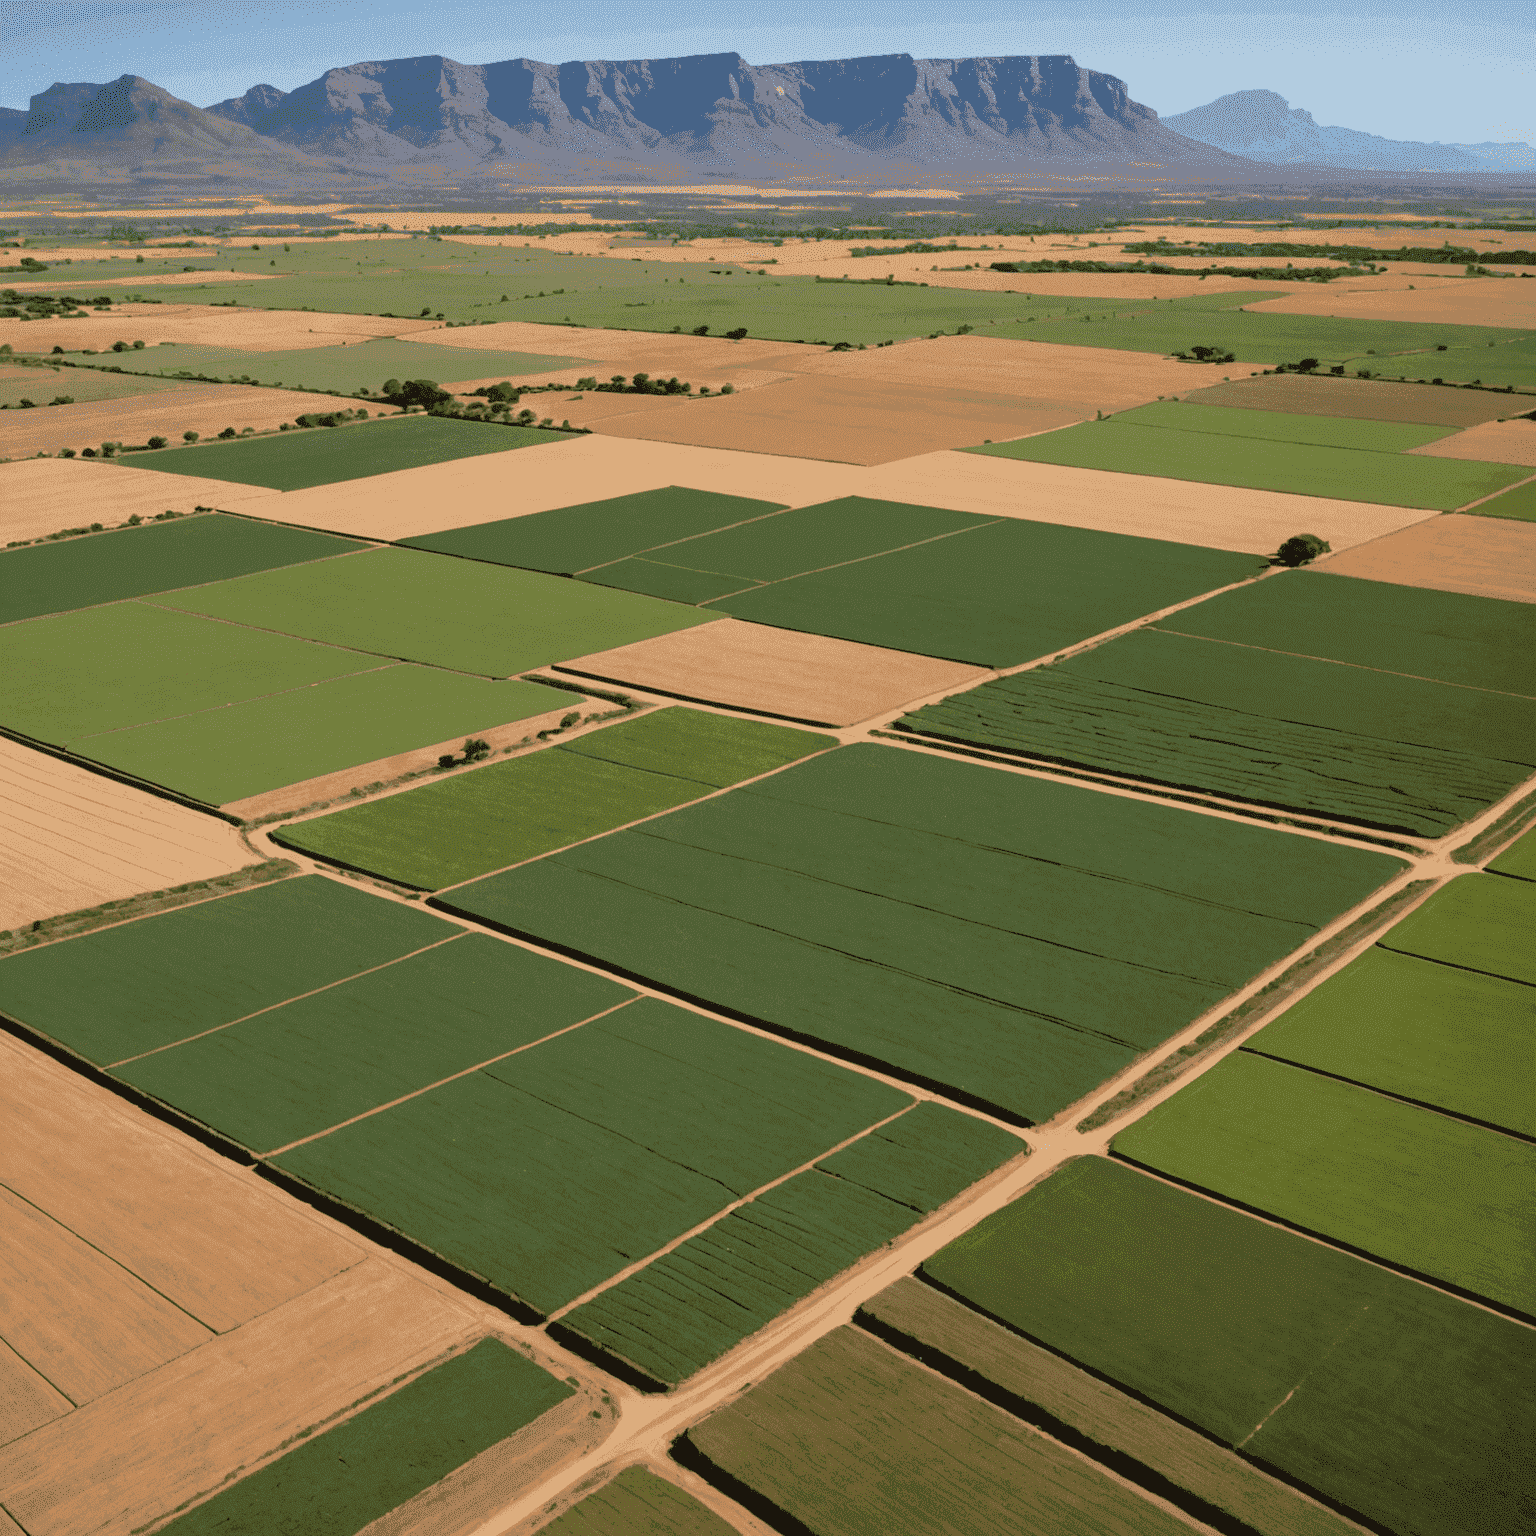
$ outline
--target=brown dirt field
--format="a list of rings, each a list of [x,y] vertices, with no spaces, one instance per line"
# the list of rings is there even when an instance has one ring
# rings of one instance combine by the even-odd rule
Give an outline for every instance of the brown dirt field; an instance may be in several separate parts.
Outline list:
[[[292,1437],[348,1408],[382,1383],[428,1363],[480,1331],[469,1304],[454,1300],[379,1259],[367,1259],[346,1273],[0,1450],[0,1499],[32,1536],[126,1535],[185,1502],[216,1489],[233,1474],[269,1456]]]
[[[1491,462],[1536,468],[1536,421],[1517,419],[1505,421],[1486,421],[1448,438],[1407,451],[1417,455]]]
[[[1327,378],[1296,374],[1280,374],[1232,381],[1181,395],[1182,399],[1204,404],[1365,420],[1468,427],[1506,415],[1512,408],[1509,398],[1477,390],[1457,390],[1394,382]]]
[[[98,446],[107,440],[140,445],[153,435],[166,436],[176,448],[182,446],[182,432],[191,429],[210,439],[227,427],[270,431],[306,412],[331,412],[345,406],[333,396],[245,386],[186,383],[175,389],[137,396],[0,414],[0,458],[32,457],[39,451],[54,453],[64,447]]]
[[[134,276],[131,268],[120,274],[98,274],[83,280],[85,284],[130,282],[137,286],[164,285],[189,285],[225,282],[246,282],[253,279],[270,280],[277,274],[265,274],[203,269],[198,271]],[[82,292],[82,279],[67,280],[61,281],[42,281],[8,285],[21,293],[59,291]]]
[[[645,396],[589,393],[578,399],[562,395],[530,397],[522,403],[544,415],[549,415],[557,422],[569,421],[573,426],[595,428],[616,418],[645,417],[684,409],[689,403],[681,397]]]
[[[246,821],[343,797],[353,789],[431,767],[443,754],[461,752],[465,735],[445,741],[226,804],[219,808]],[[573,692],[565,695],[569,702],[554,710],[508,724],[486,727],[467,733],[487,741],[495,752],[547,729],[554,729],[565,715],[576,709],[586,713],[605,706]]]
[[[987,440],[1004,441],[1072,424],[1085,418],[1078,409],[1033,404],[972,390],[834,380],[808,375],[727,399],[698,403],[682,411],[622,417],[599,423],[597,430],[602,434],[868,465],[887,463],[937,449],[967,446]]]
[[[215,1335],[131,1274],[34,1207],[0,1187],[0,1331],[11,1348],[76,1405],[87,1403],[207,1341]]]
[[[1244,307],[1252,312],[1313,315],[1346,318],[1511,327],[1536,327],[1536,283],[1528,290],[1523,281],[1498,278],[1463,280],[1453,285],[1373,287],[1342,291],[1342,285],[1304,286],[1300,291]]]
[[[232,1165],[138,1112],[105,1088],[97,1087],[15,1039],[0,1034],[0,1163],[0,1183],[128,1270],[210,1329],[225,1332],[310,1290],[360,1260],[363,1250]]]
[[[165,341],[260,351],[272,351],[331,346],[382,336],[406,336],[438,328],[440,322],[299,311],[265,311],[221,309],[216,317],[209,305],[122,304],[105,313],[78,320],[40,320],[0,319],[0,343],[10,343],[16,352],[49,353],[56,344],[71,353],[90,348],[105,350],[116,340],[144,340],[149,347]]]
[[[110,528],[136,514],[146,519],[168,509],[191,513],[198,505],[246,509],[251,502],[276,499],[281,493],[262,488],[135,468],[121,462],[22,458],[0,466],[0,540],[36,539],[64,529],[99,522]]]
[[[0,1447],[71,1411],[74,1406],[0,1339]],[[0,1531],[9,1529],[0,1525]]]
[[[255,860],[234,829],[226,823],[0,737],[0,929],[11,930],[41,918],[79,910],[146,891],[162,889],[241,869]]]
[[[907,702],[942,690],[957,691],[989,675],[985,670],[851,642],[726,619],[711,624],[572,660],[555,668],[559,672],[592,677],[683,698],[769,714],[816,725],[844,726],[882,714]]]
[[[386,541],[674,485],[801,505],[860,492],[864,472],[846,466],[593,434],[557,443],[401,471],[357,481],[286,493],[262,508],[262,514],[289,523]]]
[[[1348,548],[1434,515],[1421,509],[1411,509],[1031,463],[973,454],[936,453],[870,472],[857,494],[999,516],[1007,516],[1261,554],[1272,553],[1285,538],[1300,531],[1316,532],[1336,549]]]
[[[1331,573],[1447,591],[1536,604],[1536,524],[1452,513],[1440,515],[1329,558],[1317,568]]]
[[[861,352],[827,353],[805,359],[797,372],[874,383],[977,390],[1091,415],[1097,410],[1116,411],[1206,386],[1212,379],[1265,366],[1261,363],[1222,364],[1221,373],[1207,366],[1176,362],[1146,353],[1000,339],[971,335],[915,341]],[[976,443],[989,434],[981,433],[971,440]]]

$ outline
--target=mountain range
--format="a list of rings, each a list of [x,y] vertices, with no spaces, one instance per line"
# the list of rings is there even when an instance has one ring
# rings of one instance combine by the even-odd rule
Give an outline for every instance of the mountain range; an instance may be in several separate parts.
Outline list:
[[[1445,144],[1395,140],[1343,127],[1318,125],[1308,110],[1290,107],[1285,98],[1269,90],[1247,90],[1225,95],[1203,106],[1163,119],[1164,125],[1185,136],[1243,157],[1271,164],[1305,164],[1371,171],[1530,171],[1536,168],[1536,150],[1524,143]]]

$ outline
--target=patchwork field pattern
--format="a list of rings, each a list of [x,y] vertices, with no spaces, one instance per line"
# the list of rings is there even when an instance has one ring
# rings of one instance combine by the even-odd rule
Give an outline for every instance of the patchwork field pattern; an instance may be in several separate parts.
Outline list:
[[[1073,1162],[923,1264],[922,1275],[986,1315],[1356,1515],[1389,1528],[1452,1536],[1473,1520],[1482,1531],[1509,1536],[1522,1529],[1534,1478],[1515,1450],[1532,1429],[1530,1399],[1520,1384],[1536,1364],[1536,1336],[1527,1328],[1343,1253],[1099,1158]]]
[[[733,1536],[735,1528],[673,1483],[640,1466],[630,1466],[543,1529],[559,1536]]]
[[[1455,428],[1471,427],[1509,414],[1510,403],[1485,392],[1427,388],[1384,381],[1334,378],[1302,374],[1275,374],[1218,384],[1183,395],[1184,403],[1345,418],[1364,421],[1417,423]]]
[[[1511,489],[1471,507],[1470,511],[1480,516],[1507,518],[1525,521],[1536,520],[1536,480],[1530,480]]]
[[[1016,776],[979,772],[961,763],[869,744],[832,753],[721,797],[460,889],[440,905],[796,1037],[1027,1122],[1042,1122],[1184,1026],[1398,871],[1397,860]]]
[[[835,745],[835,738],[671,706],[517,758],[285,828],[274,836],[285,846],[426,890],[456,884],[671,808]]]
[[[339,428],[298,431],[285,435],[157,452],[152,460],[155,471],[247,484],[287,492],[348,481],[442,462],[573,440],[568,434],[512,425],[498,425],[427,416],[401,416]]]
[[[1446,514],[1330,557],[1325,568],[1328,573],[1506,600],[1536,603],[1536,529],[1523,526],[1519,521],[1463,514]]]
[[[1225,644],[1156,629],[1133,633],[1056,664],[992,681],[902,717],[900,729],[947,740],[1425,837],[1441,837],[1512,790],[1536,768],[1536,701],[1506,693],[1378,671],[1242,644]],[[1170,623],[1195,628],[1199,609],[1179,613]],[[1434,641],[1429,615],[1420,637]]]

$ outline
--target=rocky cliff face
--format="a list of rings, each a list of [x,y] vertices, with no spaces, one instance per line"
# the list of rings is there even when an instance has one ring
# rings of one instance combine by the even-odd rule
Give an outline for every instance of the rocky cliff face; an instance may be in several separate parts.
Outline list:
[[[257,88],[212,110],[305,153],[365,163],[445,164],[465,169],[495,161],[577,156],[642,162],[687,157],[716,165],[870,163],[891,159],[915,163],[1140,160],[1182,164],[1237,165],[1231,155],[1173,133],[1116,78],[1081,68],[1069,56],[918,60],[907,54],[753,67],[735,52],[662,60],[583,61],[554,65],[523,58],[468,66],[440,56],[362,63],[332,70],[258,111]]]
[[[249,126],[254,118],[261,117],[275,109],[285,98],[286,93],[269,84],[257,84],[238,97],[230,98],[215,104],[205,110],[211,114]]]
[[[1534,152],[1525,144],[1463,145],[1399,141],[1343,127],[1319,125],[1305,108],[1291,108],[1284,97],[1265,89],[1230,93],[1208,104],[1168,118],[1165,125],[1188,137],[1254,160],[1275,164],[1311,164],[1363,170],[1424,170],[1477,171],[1530,169]]]

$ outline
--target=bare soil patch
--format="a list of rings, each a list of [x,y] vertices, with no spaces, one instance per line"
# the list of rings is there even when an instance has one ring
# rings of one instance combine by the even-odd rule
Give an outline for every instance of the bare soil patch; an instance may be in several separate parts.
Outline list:
[[[727,618],[710,624],[576,659],[555,667],[556,671],[623,684],[694,701],[718,704],[822,726],[844,726],[879,715],[934,692],[964,688],[988,675],[983,669],[826,637],[767,627]]]
[[[1513,409],[1508,398],[1477,390],[1462,390],[1395,382],[1329,378],[1299,374],[1273,374],[1220,383],[1194,392],[1181,394],[1181,399],[1204,404],[1355,419],[1467,427],[1496,419]]]
[[[1074,526],[1260,554],[1272,553],[1284,539],[1298,532],[1316,532],[1336,549],[1348,548],[1433,515],[1420,510],[1033,463],[974,454],[936,453],[870,472],[859,494],[978,513]]]
[[[972,445],[988,439],[1002,441],[1069,425],[1084,418],[1080,411],[1068,407],[1041,405],[969,389],[858,382],[809,375],[717,401],[701,402],[681,412],[615,418],[597,427],[604,434],[875,466],[937,449]]]
[[[1226,375],[1264,366],[1257,363],[1234,363],[1215,369],[1138,352],[1001,339],[970,335],[912,341],[891,347],[809,356],[797,370],[825,377],[872,383],[975,390],[1092,416],[1098,410],[1110,412],[1202,388]],[[990,434],[982,432],[971,440],[977,443]]]
[[[229,824],[0,737],[0,929],[9,930],[43,918],[234,871],[252,863],[253,856]]]
[[[266,503],[260,514],[297,525],[380,539],[393,540],[674,485],[799,505],[861,492],[865,472],[844,465],[596,435],[518,450],[511,474],[504,455],[486,455],[285,494]]]
[[[1487,421],[1450,437],[1408,451],[1418,455],[1502,463],[1536,468],[1536,421],[1517,419],[1505,421]]]
[[[1370,287],[1334,283],[1325,286],[1299,285],[1297,292],[1243,307],[1252,312],[1314,315],[1353,319],[1390,320],[1451,324],[1511,327],[1536,327],[1536,284],[1529,290],[1521,280],[1500,278],[1463,280],[1429,286],[1421,280],[1410,287],[1401,277],[1385,287],[1378,282]]]
[[[200,505],[225,509],[276,498],[280,494],[263,488],[134,468],[121,462],[49,459],[22,459],[0,465],[0,539],[7,541],[40,538],[64,529],[99,522],[109,528],[135,515],[148,519],[166,510],[190,512]]]
[[[226,428],[271,431],[305,413],[333,412],[342,404],[334,396],[236,385],[188,384],[152,394],[0,414],[0,458],[30,457],[39,451],[53,453],[64,447],[98,446],[104,440],[143,445],[151,435],[163,436],[180,448],[184,431],[191,430],[211,439]],[[68,379],[60,392],[68,392]]]
[[[1318,569],[1361,578],[1536,604],[1536,524],[1453,513],[1437,516],[1327,559]]]

